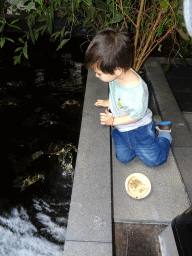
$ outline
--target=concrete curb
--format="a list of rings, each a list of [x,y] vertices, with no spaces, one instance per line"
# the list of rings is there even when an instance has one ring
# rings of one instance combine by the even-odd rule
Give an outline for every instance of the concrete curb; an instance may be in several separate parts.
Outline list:
[[[111,194],[111,165],[110,142],[110,127],[102,126],[99,119],[99,113],[105,110],[94,106],[97,99],[108,99],[108,85],[95,78],[94,74],[90,71],[88,75],[84,104],[81,128],[78,150],[73,188],[69,215],[64,254],[66,256],[72,256],[76,255],[81,256],[112,256],[112,217]]]

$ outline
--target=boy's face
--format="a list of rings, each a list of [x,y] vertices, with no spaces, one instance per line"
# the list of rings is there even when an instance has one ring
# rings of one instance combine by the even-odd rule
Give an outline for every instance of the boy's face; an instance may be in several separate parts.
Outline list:
[[[110,82],[116,79],[119,75],[117,69],[113,75],[104,73],[102,71],[95,67],[93,71],[95,72],[96,77],[100,79],[101,81],[106,82]]]

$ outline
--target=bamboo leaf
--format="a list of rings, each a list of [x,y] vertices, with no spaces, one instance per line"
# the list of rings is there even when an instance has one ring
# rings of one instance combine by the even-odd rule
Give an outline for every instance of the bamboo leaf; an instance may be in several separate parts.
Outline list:
[[[30,36],[33,43],[34,45],[35,43],[35,37],[32,30],[30,30]]]
[[[35,30],[38,32],[47,28],[47,25],[42,25]]]
[[[55,37],[55,40],[61,33],[61,31],[59,31],[55,32],[55,33],[51,35],[51,37]]]
[[[34,32],[34,33],[35,38],[36,42],[39,36],[39,32],[37,31]]]
[[[32,18],[33,17],[29,16],[27,18],[27,22],[29,29],[31,27],[32,23]]]
[[[27,44],[25,44],[25,46],[23,48],[23,52],[24,56],[28,59],[27,48]]]
[[[18,38],[18,40],[22,43],[24,43],[24,40],[22,38]]]
[[[15,56],[13,57],[14,61],[14,65],[16,65],[18,62],[18,57],[20,56]]]
[[[48,26],[48,31],[51,35],[52,33],[53,27],[51,19],[49,19]]]
[[[9,23],[9,26],[15,28],[19,30],[21,30],[21,28],[15,25],[10,25]]]
[[[64,26],[63,29],[61,31],[61,36],[63,37],[64,36],[65,28]]]
[[[14,40],[10,38],[5,37],[7,38],[5,39],[13,43],[14,43]]]
[[[14,51],[16,52],[20,51],[23,47],[19,47]]]
[[[2,49],[5,43],[5,37],[1,38],[0,45]]]
[[[11,25],[19,21],[19,19],[17,19],[13,21],[9,24]]]
[[[17,55],[19,56],[15,56],[13,57],[14,61],[14,65],[17,65],[15,64],[20,63],[21,55]]]
[[[57,51],[61,49],[64,45],[65,44],[67,43],[69,39],[63,39],[57,49]]]

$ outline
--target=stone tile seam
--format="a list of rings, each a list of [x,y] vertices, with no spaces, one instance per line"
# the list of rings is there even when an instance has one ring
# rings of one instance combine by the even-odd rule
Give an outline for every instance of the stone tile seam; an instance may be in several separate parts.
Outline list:
[[[171,221],[163,221],[147,220],[132,220],[126,219],[128,220],[115,218],[114,221],[115,223],[119,223],[132,224],[146,224],[161,225],[167,225],[171,224]]]

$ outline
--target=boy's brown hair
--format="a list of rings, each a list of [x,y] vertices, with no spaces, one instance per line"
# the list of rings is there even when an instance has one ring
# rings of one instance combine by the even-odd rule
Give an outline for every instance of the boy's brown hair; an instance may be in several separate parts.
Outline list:
[[[124,30],[117,31],[111,28],[106,28],[108,29],[101,30],[94,38],[88,47],[85,56],[85,67],[94,69],[96,67],[104,73],[113,75],[116,68],[121,68],[125,71],[129,70],[132,64],[132,48],[129,36],[127,29],[122,29]]]

